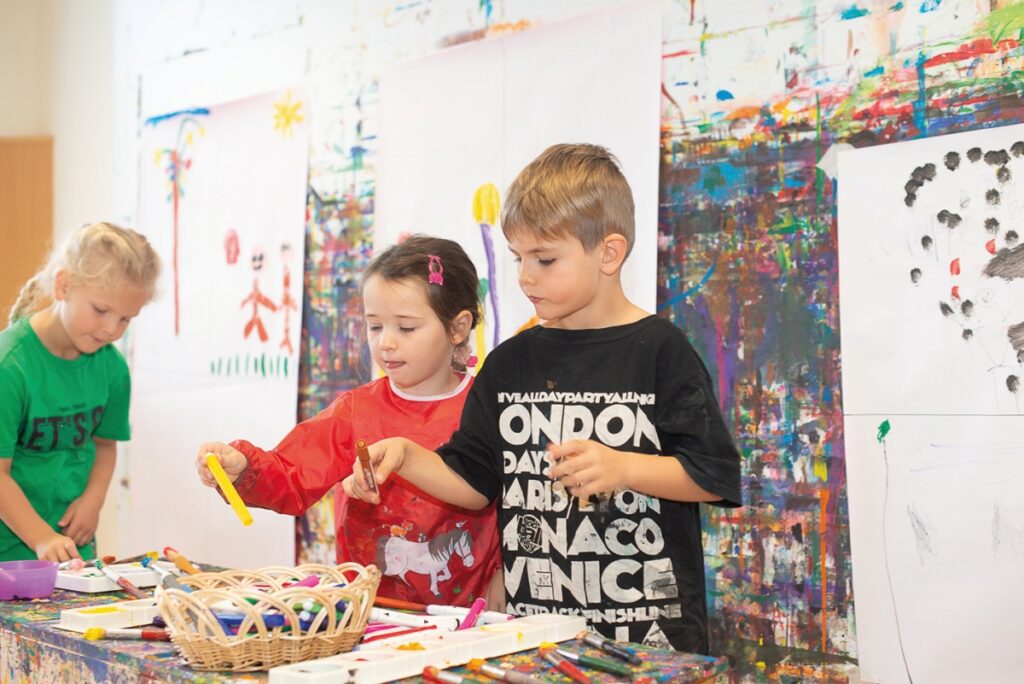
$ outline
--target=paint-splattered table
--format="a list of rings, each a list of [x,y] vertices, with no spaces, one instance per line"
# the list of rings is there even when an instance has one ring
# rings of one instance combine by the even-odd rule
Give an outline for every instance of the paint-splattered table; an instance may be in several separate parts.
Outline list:
[[[241,674],[197,672],[189,667],[169,642],[87,641],[79,634],[56,628],[60,610],[129,599],[125,593],[83,594],[59,590],[46,599],[11,601],[0,601],[0,684],[27,682],[72,682],[79,684],[98,682],[117,684],[145,681],[164,682],[267,682],[266,672]],[[700,682],[724,677],[728,668],[727,659],[642,648],[637,648],[645,662],[636,668],[634,682]],[[570,681],[551,671],[535,649],[492,660],[493,664],[506,668],[537,673],[553,683]],[[610,675],[594,675],[594,683],[604,683],[616,680]],[[418,682],[420,678],[410,678],[404,682]]]

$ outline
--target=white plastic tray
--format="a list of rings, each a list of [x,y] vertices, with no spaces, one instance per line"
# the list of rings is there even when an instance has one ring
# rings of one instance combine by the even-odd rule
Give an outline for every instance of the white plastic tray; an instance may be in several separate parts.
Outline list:
[[[588,627],[583,617],[552,614],[538,614],[508,621],[455,632],[427,632],[410,634],[408,640],[391,641],[376,648],[373,641],[352,652],[326,658],[276,667],[269,670],[269,684],[324,684],[342,682],[349,684],[377,684],[420,674],[425,666],[432,666],[441,669],[465,664],[475,658],[485,659],[535,648],[545,642],[559,642],[571,639]],[[399,646],[413,641],[423,649],[399,651]]]

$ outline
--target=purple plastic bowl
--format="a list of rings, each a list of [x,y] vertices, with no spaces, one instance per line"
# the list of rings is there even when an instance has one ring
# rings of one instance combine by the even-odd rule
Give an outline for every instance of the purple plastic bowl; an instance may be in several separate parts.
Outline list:
[[[58,564],[52,561],[36,560],[12,561],[0,562],[0,600],[23,599],[29,599],[47,597],[54,591],[56,580]]]

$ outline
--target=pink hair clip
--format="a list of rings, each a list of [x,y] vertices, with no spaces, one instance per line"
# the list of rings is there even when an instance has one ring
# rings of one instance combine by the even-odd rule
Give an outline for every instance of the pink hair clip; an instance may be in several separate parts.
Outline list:
[[[435,284],[439,286],[443,286],[444,282],[442,262],[440,257],[435,255],[428,255],[428,269],[429,273],[428,280],[428,284]]]

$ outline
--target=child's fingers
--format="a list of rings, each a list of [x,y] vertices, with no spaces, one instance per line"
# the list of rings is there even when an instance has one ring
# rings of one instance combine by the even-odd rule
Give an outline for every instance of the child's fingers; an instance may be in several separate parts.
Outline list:
[[[364,479],[361,475],[354,472],[345,478],[342,482],[342,486],[343,490],[347,496],[372,503],[379,503],[379,499],[367,485]]]

